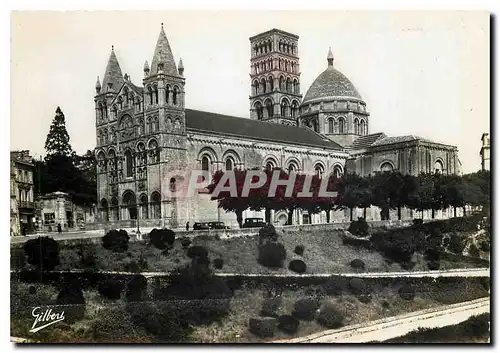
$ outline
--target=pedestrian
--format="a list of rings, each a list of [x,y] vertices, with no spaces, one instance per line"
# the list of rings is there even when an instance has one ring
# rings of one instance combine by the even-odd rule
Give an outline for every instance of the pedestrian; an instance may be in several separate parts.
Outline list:
[[[58,233],[61,234],[62,232],[62,228],[60,223],[58,223],[57,230],[58,228]]]
[[[186,223],[186,231],[189,231],[190,224],[189,221]]]

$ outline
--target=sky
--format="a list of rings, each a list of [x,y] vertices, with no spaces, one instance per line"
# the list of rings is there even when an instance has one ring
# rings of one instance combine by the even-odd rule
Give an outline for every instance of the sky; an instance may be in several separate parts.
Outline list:
[[[28,149],[35,155],[43,155],[45,139],[58,105],[63,110],[71,143],[77,154],[96,147],[94,97],[97,75],[102,79],[113,44],[123,73],[127,73],[135,84],[142,84],[144,60],[150,63],[162,23],[177,63],[181,57],[185,68],[186,107],[249,118],[250,70],[250,37],[273,28],[278,28],[299,35],[299,51],[301,75],[301,88],[303,96],[317,76],[328,67],[326,57],[330,46],[335,57],[334,66],[348,77],[366,102],[370,117],[370,133],[384,132],[388,135],[417,135],[439,142],[458,146],[463,173],[478,171],[480,167],[481,134],[490,131],[489,50],[489,13],[483,12],[283,11],[222,11],[36,12],[13,12],[11,18],[11,98],[10,149]]]

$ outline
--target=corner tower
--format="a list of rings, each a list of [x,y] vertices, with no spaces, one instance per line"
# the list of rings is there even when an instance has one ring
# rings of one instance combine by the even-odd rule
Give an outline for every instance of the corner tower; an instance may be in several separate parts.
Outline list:
[[[251,51],[251,72],[250,117],[253,119],[296,126],[299,113],[299,108],[302,96],[300,92],[300,76],[298,50],[298,36],[278,29],[272,30],[250,37]]]

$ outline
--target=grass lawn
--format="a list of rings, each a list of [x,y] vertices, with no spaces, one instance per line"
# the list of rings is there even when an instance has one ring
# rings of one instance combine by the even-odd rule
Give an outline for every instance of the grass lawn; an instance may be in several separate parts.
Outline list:
[[[287,258],[283,268],[277,269],[269,269],[257,263],[258,237],[254,236],[226,239],[217,239],[213,237],[202,237],[194,238],[192,245],[200,245],[206,247],[211,259],[221,258],[224,262],[223,268],[214,272],[246,274],[292,274],[287,268],[289,262],[294,259],[301,259],[307,264],[307,273],[316,274],[327,274],[360,272],[350,267],[350,262],[355,259],[363,259],[367,272],[383,272],[404,271],[398,263],[388,263],[384,257],[376,251],[354,246],[343,244],[339,231],[320,231],[313,233],[298,231],[288,231],[280,236],[279,241],[283,243],[287,252]],[[132,271],[131,263],[135,262],[139,267],[141,271],[156,272],[154,271],[169,272],[190,262],[179,240],[176,240],[173,248],[165,253],[145,243],[130,243],[128,252],[116,253],[106,250],[99,244],[84,245],[84,252],[95,254],[97,269],[108,271]],[[61,264],[55,269],[62,270],[82,268],[78,254],[80,247],[69,247],[65,246],[60,251]],[[459,257],[448,259],[444,257],[441,261],[441,269],[472,268],[481,266],[471,261],[464,261]],[[428,270],[426,262],[421,254],[415,253],[413,260],[415,264],[413,271],[423,271]],[[294,250],[297,245],[303,245],[305,249],[303,256],[295,255]]]

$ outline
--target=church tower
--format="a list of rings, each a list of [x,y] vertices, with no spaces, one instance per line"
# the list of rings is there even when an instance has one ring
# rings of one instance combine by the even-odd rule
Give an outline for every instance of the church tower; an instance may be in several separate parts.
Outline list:
[[[152,177],[149,181],[149,189],[159,191],[161,198],[161,217],[169,222],[168,227],[175,227],[186,217],[185,212],[186,207],[178,201],[168,196],[182,176],[181,174],[171,177],[166,177],[172,171],[184,171],[187,167],[187,143],[184,90],[185,83],[184,74],[184,67],[181,59],[177,68],[173,54],[162,24],[150,67],[145,61],[143,82],[144,90],[146,130],[150,132],[151,137],[156,137],[159,145],[159,158],[157,170],[147,170]]]
[[[300,92],[300,76],[298,50],[298,36],[278,29],[272,30],[259,34],[250,38],[251,50],[251,80],[250,113],[251,118],[259,120],[290,125],[296,125],[302,96]]]

